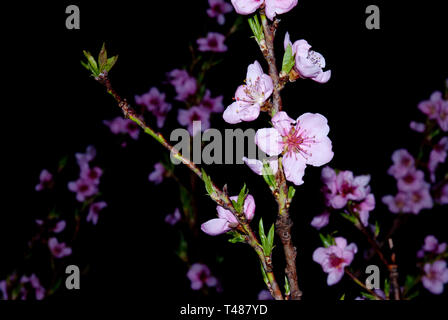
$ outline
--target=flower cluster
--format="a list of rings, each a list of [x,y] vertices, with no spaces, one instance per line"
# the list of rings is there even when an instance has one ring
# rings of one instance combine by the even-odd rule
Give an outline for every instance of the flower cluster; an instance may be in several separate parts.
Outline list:
[[[136,95],[135,100],[136,104],[143,106],[156,117],[157,124],[158,128],[162,128],[164,125],[166,117],[168,113],[172,108],[171,104],[167,103],[165,100],[166,96],[165,93],[161,93],[156,87],[152,87],[148,92],[140,96]]]
[[[394,213],[410,213],[417,214],[424,209],[429,209],[433,207],[433,200],[430,193],[430,184],[425,181],[423,171],[416,169],[415,160],[411,154],[405,149],[399,149],[394,152],[392,156],[393,165],[389,168],[388,173],[394,177],[397,181],[398,194],[394,196],[388,194],[381,199],[387,205],[390,211]]]
[[[41,300],[45,298],[46,294],[46,289],[42,286],[38,277],[34,273],[29,276],[23,275],[19,279],[16,273],[14,273],[5,280],[0,281],[0,295],[3,300]]]
[[[210,269],[204,264],[200,263],[196,263],[192,265],[187,273],[187,277],[191,282],[191,290],[201,290],[204,286],[211,287],[217,287],[218,281],[216,277],[212,276]]]
[[[440,91],[436,91],[431,95],[429,100],[422,101],[418,106],[419,110],[425,114],[430,122],[432,121],[436,121],[442,131],[447,132],[448,130],[448,100],[443,99],[443,95]]]
[[[434,294],[441,294],[444,289],[444,284],[448,283],[448,270],[446,262],[442,259],[446,257],[447,243],[439,243],[436,237],[432,235],[429,235],[425,238],[423,247],[417,252],[417,257],[423,260],[423,267],[422,284],[427,290]]]
[[[353,213],[357,215],[363,226],[368,226],[369,214],[375,207],[375,200],[374,196],[370,191],[369,181],[370,183],[370,175],[354,176],[352,171],[337,171],[329,167],[323,167],[321,175],[321,179],[324,184],[322,191],[325,196],[326,206],[328,207],[326,211],[312,220],[311,225],[316,228],[319,229],[327,225],[329,221],[330,212],[333,210],[338,210],[342,209],[349,214]]]
[[[104,120],[103,123],[107,126],[108,126],[111,132],[116,135],[121,134],[128,134],[132,139],[137,140],[139,136],[140,131],[138,127],[133,121],[119,116],[111,120]]]

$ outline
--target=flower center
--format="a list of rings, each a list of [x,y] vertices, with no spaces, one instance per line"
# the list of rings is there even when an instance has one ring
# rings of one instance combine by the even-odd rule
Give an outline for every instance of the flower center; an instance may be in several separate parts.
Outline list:
[[[319,54],[312,50],[309,50],[307,57],[307,59],[311,61],[313,64],[317,65],[321,68],[325,67],[324,66],[324,64],[321,58],[320,54]]]
[[[329,257],[329,262],[331,266],[335,268],[339,268],[344,261],[344,259],[340,258],[334,254],[330,254]]]
[[[301,128],[292,127],[288,135],[283,138],[283,143],[286,149],[286,152],[291,153],[298,153],[307,159],[313,155],[307,149],[311,147],[311,144],[315,143],[314,137],[309,137],[306,130],[301,130]]]

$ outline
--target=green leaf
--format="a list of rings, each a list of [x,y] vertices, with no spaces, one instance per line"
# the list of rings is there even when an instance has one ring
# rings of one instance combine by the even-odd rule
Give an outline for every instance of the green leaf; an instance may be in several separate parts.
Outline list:
[[[236,231],[230,231],[226,233],[232,237],[228,240],[228,241],[232,243],[237,243],[242,242],[244,243],[246,241],[243,235]]]
[[[344,212],[340,212],[340,215],[344,218],[351,222],[352,223],[356,225],[358,222],[357,218],[354,216],[350,214]]]
[[[93,57],[89,52],[84,50],[83,52],[85,56],[87,59],[88,63],[90,67],[90,69],[95,76],[98,76],[99,72],[97,63]]]
[[[105,44],[104,41],[98,57],[99,68],[100,72],[102,72],[107,64],[107,52],[105,46]]]
[[[88,70],[88,71],[92,72],[92,71],[89,64],[82,61],[80,61],[82,66]]]
[[[345,300],[345,292],[340,298],[339,300]]]
[[[108,72],[110,71],[117,61],[118,59],[118,55],[112,57],[107,59],[107,62],[105,67],[104,70]]]
[[[390,283],[388,278],[386,278],[384,282],[384,292],[387,299],[389,298],[390,290]]]
[[[411,300],[417,297],[418,295],[419,297],[420,292],[421,291],[417,290],[416,291],[406,297],[407,300]]]
[[[210,178],[206,173],[204,169],[201,169],[202,173],[202,178],[204,182],[207,193],[212,197],[214,197],[216,194],[212,183]]]
[[[248,22],[253,34],[255,38],[258,43],[262,40],[264,39],[264,34],[263,29],[258,19],[258,17],[255,13],[255,15],[249,18],[248,17]]]
[[[319,236],[323,244],[326,248],[334,244],[335,243],[333,237],[330,235],[325,236],[321,233],[319,233]]]
[[[370,300],[377,300],[377,298],[375,296],[365,292],[361,292],[361,295],[366,298]]]
[[[295,63],[295,60],[294,55],[292,51],[292,48],[290,44],[288,44],[283,57],[282,68],[282,72],[289,74]]]
[[[260,240],[262,244],[262,247],[265,248],[266,242],[266,237],[264,229],[263,221],[262,218],[260,218],[259,223],[259,232]]]
[[[265,181],[271,189],[276,189],[277,185],[276,184],[276,180],[272,170],[270,167],[268,162],[266,161],[263,162],[262,175]]]
[[[290,295],[290,285],[287,277],[285,275],[285,285],[284,283],[285,294],[286,296]]]
[[[262,273],[263,279],[266,285],[268,286],[270,285],[269,280],[261,262],[260,261],[260,265]]]
[[[267,238],[267,242],[269,246],[269,254],[270,256],[273,246],[275,231],[275,224],[272,224],[272,225],[268,233]]]
[[[288,190],[288,199],[291,200],[292,200],[293,196],[294,197],[296,190],[294,187],[290,186]]]
[[[245,200],[248,194],[248,191],[246,187],[246,184],[244,184],[242,189],[241,189],[239,194],[238,196],[237,205],[239,209],[239,210],[237,211],[241,213],[243,211],[244,205]]]
[[[378,221],[376,219],[375,224],[375,229],[374,234],[375,238],[378,237],[378,236],[380,232],[380,226]]]

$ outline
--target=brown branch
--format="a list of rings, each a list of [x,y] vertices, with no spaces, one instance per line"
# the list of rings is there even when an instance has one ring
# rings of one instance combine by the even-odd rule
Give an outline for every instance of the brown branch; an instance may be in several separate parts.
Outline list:
[[[392,252],[391,257],[391,261],[392,263],[388,265],[389,273],[389,277],[391,282],[392,290],[394,296],[394,300],[401,300],[401,292],[400,287],[398,281],[399,274],[398,271],[398,266],[396,263],[396,257],[394,252]],[[391,238],[389,238],[388,241],[390,249],[393,250],[393,242]]]
[[[274,275],[272,268],[272,262],[265,256],[262,248],[248,222],[244,214],[235,210],[231,201],[228,196],[227,191],[220,189],[212,182],[214,193],[209,196],[219,205],[232,212],[239,224],[238,229],[244,232],[248,244],[255,250],[266,273],[269,280],[269,288],[273,296],[277,300],[283,300],[283,296]],[[94,79],[106,87],[107,92],[113,96],[125,117],[133,121],[143,129],[145,133],[149,134],[171,152],[174,158],[178,159],[192,171],[203,181],[203,176],[201,170],[191,161],[182,156],[180,152],[168,143],[164,137],[160,133],[156,133],[151,127],[147,125],[142,117],[136,114],[127,101],[120,96],[113,88],[107,76],[107,73],[104,73]]]

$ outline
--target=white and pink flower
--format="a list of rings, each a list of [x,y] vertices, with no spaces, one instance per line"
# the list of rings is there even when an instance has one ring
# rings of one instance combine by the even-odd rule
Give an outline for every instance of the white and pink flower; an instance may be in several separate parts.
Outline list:
[[[225,38],[226,39],[224,35],[216,32],[209,32],[205,38],[199,38],[197,41],[198,46],[198,50],[203,52],[207,51],[216,52],[224,52],[228,49],[224,42],[225,42]]]
[[[288,12],[294,8],[297,4],[298,0],[231,0],[236,12],[240,14],[245,15],[252,14],[264,4],[266,16],[272,21],[276,15],[282,14]]]

